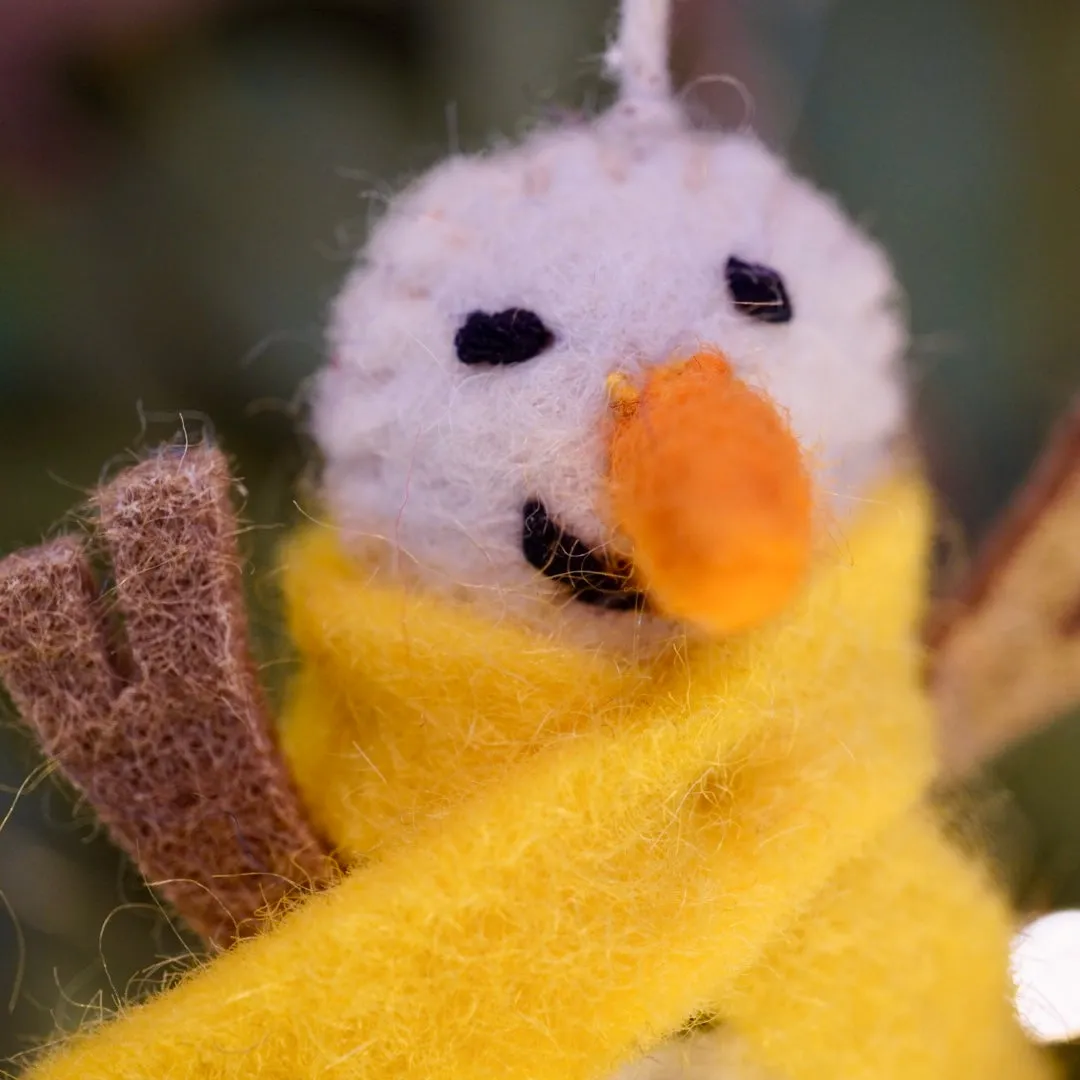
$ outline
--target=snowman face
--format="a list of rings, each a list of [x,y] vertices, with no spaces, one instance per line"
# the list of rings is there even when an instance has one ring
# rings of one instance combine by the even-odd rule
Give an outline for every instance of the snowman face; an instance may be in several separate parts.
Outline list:
[[[612,373],[632,379],[679,356],[717,352],[740,380],[770,396],[803,450],[822,517],[835,519],[847,512],[888,465],[904,414],[899,362],[904,343],[891,272],[881,251],[858,232],[835,206],[749,137],[602,120],[594,124],[538,134],[517,147],[477,159],[452,159],[434,170],[393,203],[335,305],[330,333],[333,361],[318,382],[312,421],[325,458],[325,497],[348,546],[397,574],[478,599],[493,609],[549,614],[554,604],[569,619],[647,620],[648,598],[622,574],[619,534],[607,510],[605,416],[609,411]]]

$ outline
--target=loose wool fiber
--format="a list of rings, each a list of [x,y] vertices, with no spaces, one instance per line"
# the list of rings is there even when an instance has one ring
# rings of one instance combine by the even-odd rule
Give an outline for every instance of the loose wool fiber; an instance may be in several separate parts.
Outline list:
[[[648,672],[569,650],[350,573],[329,532],[310,531],[287,555],[287,584],[297,639],[309,667],[288,717],[287,742],[301,786],[321,823],[358,865],[339,887],[311,899],[268,934],[239,946],[172,991],[67,1048],[33,1074],[39,1080],[209,1080],[300,1077],[595,1080],[650,1049],[700,1011],[717,1007],[793,1080],[835,1080],[834,1059],[851,1063],[844,1077],[1041,1077],[1049,1074],[1022,1042],[1004,992],[1007,921],[995,896],[923,819],[917,804],[931,774],[930,724],[912,632],[922,592],[928,502],[920,486],[906,482],[880,493],[788,618],[732,644],[674,651]],[[898,961],[895,1010],[871,952]],[[924,958],[903,955],[905,941],[928,943]],[[880,1007],[839,1018],[874,994]]]

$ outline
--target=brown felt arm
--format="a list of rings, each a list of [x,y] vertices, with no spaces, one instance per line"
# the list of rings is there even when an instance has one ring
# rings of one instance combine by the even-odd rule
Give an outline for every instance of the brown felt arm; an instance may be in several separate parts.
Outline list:
[[[46,752],[54,756],[61,748],[72,771],[83,776],[93,769],[96,752],[96,724],[83,722],[85,718],[108,716],[121,682],[107,659],[106,640],[91,572],[80,541],[71,536],[34,549],[12,555],[0,562],[0,675],[20,712],[35,731]]]
[[[83,791],[116,840],[198,933],[220,945],[255,930],[258,911],[296,889],[320,884],[334,872],[325,847],[309,825],[278,752],[249,656],[227,467],[218,452],[197,448],[163,453],[123,473],[97,496],[101,533],[113,563],[115,587],[108,598],[122,621],[132,662],[125,681],[109,663],[100,602],[93,598],[81,545],[70,539],[4,560],[0,574],[0,672],[22,714],[74,785]]]
[[[1024,736],[1044,727],[1080,702],[1080,398],[1056,430],[1030,476],[976,560],[961,590],[939,602],[928,637],[932,652],[931,684],[940,716],[941,745],[947,768],[964,773]]]

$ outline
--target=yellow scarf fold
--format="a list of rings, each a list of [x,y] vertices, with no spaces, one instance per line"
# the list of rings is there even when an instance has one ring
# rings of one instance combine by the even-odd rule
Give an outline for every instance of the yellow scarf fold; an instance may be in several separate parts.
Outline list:
[[[1005,967],[1009,917],[978,870],[949,848],[919,803],[933,770],[928,706],[920,685],[917,639],[929,514],[922,486],[903,481],[882,492],[821,565],[804,597],[784,620],[725,645],[686,645],[644,665],[583,652],[366,578],[338,549],[332,532],[307,531],[286,551],[285,580],[292,629],[305,663],[283,724],[284,746],[316,820],[357,865],[343,882],[158,998],[63,1051],[36,1074],[43,1080],[163,1080],[312,1077],[437,1080],[596,1080],[677,1030],[691,1015],[714,1008],[744,1036],[755,1059],[793,1080],[994,1077],[1022,1080],[1049,1075],[1012,1022]]]

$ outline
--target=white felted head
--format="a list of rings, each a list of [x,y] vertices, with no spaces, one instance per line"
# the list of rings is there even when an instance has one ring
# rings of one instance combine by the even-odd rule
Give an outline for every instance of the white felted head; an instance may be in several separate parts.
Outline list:
[[[648,409],[650,373],[715,362],[729,384],[753,390],[795,438],[815,497],[815,528],[848,512],[888,465],[905,414],[899,361],[906,341],[887,259],[838,208],[749,135],[690,130],[670,96],[666,67],[667,7],[661,0],[628,0],[607,62],[623,87],[617,104],[597,120],[536,132],[519,145],[478,157],[454,157],[439,165],[392,202],[335,305],[330,333],[332,361],[317,385],[313,428],[325,456],[325,497],[346,544],[390,573],[552,625],[567,623],[594,639],[623,641],[643,628],[655,638],[656,612],[724,632],[754,620],[694,618],[662,567],[641,577],[641,564],[660,566],[678,554],[646,559],[648,525],[628,526],[611,489],[613,423],[630,413],[657,443],[652,475],[630,485],[659,488],[731,522],[756,518],[748,504],[776,485],[771,473],[740,496],[743,443],[731,448],[723,395],[707,408],[696,390],[685,390],[720,432],[695,434],[692,402],[662,422]],[[710,526],[665,504],[654,509],[691,550]],[[682,492],[682,479],[696,470],[707,477]]]

